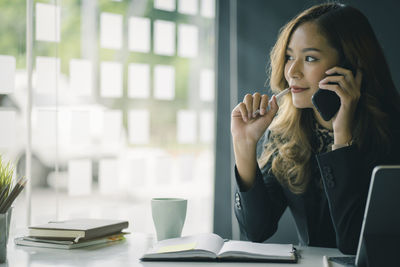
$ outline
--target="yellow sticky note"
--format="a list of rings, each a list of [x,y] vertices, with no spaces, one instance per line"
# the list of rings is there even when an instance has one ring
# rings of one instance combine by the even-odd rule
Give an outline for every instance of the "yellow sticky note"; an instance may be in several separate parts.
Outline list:
[[[191,250],[195,249],[196,245],[195,241],[194,243],[181,244],[168,246],[161,247],[158,251],[158,253],[176,252],[183,251]]]

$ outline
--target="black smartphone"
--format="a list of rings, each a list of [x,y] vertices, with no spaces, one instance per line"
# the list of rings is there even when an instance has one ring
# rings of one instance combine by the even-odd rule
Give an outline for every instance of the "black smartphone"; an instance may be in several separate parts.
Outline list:
[[[325,121],[327,121],[331,120],[333,116],[337,113],[339,109],[341,104],[339,96],[334,92],[329,90],[321,89],[319,88],[316,93],[312,96],[312,102],[321,116]],[[353,70],[349,67],[349,64],[342,64],[343,68],[349,69],[353,71],[351,72],[355,75],[354,70]],[[327,75],[330,76],[337,76],[341,74],[334,73],[336,74]],[[331,84],[337,84],[335,83],[328,83]]]
[[[337,113],[339,109],[341,104],[339,96],[334,92],[329,90],[319,89],[318,89],[316,93],[312,96],[312,102],[315,107],[325,121],[327,121],[331,120],[333,116]],[[333,74],[336,75],[338,74]]]

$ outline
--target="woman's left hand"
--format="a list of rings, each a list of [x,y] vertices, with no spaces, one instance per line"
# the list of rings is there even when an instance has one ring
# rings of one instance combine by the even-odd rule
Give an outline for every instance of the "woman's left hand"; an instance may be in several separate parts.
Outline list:
[[[340,98],[341,105],[339,110],[332,120],[332,124],[334,133],[334,144],[348,144],[352,139],[352,128],[354,117],[354,115],[361,93],[360,93],[362,77],[362,73],[360,69],[358,69],[355,78],[351,70],[346,69],[339,67],[334,67],[326,71],[326,74],[335,76],[328,76],[319,82],[319,87],[322,89],[326,89],[335,92]],[[335,83],[333,84],[327,84],[329,83]]]

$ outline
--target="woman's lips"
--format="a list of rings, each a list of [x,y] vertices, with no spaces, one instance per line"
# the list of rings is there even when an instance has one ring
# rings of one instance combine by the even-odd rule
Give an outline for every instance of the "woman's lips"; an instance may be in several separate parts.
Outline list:
[[[299,93],[304,91],[308,89],[307,88],[295,87],[291,87],[291,92],[294,93]]]

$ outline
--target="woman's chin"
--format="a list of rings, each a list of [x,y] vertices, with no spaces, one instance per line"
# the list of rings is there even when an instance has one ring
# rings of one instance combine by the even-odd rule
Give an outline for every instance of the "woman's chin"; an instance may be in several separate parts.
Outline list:
[[[294,108],[295,107],[299,109],[312,108],[313,106],[311,102],[310,103],[306,103],[303,101],[293,101]]]

